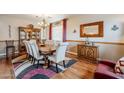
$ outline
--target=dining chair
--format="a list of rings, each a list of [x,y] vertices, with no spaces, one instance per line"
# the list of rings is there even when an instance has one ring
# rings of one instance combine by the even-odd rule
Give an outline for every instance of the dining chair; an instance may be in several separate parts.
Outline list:
[[[47,40],[45,43],[45,45],[53,45],[53,43],[54,45],[53,40]]]
[[[38,47],[35,40],[30,40],[29,43],[32,53],[34,61],[34,65],[36,60],[37,62],[37,69],[39,65],[39,61],[43,61],[43,55],[40,55]]]
[[[41,54],[42,54],[40,50],[39,52],[39,48],[36,40],[32,39],[31,41],[30,39],[30,42],[34,42],[35,46],[36,46],[36,50]]]
[[[53,47],[56,48],[58,47],[61,42],[62,44],[62,41],[59,41],[53,40]],[[56,55],[56,52],[54,52],[53,55]]]
[[[23,41],[24,45],[25,45],[27,54],[27,58],[31,61],[32,64],[33,61],[33,57],[31,49],[29,44],[27,43],[30,41]]]
[[[51,61],[55,63],[56,65],[56,70],[58,74],[58,64],[61,62],[63,62],[64,68],[65,66],[65,55],[68,44],[67,42],[61,42],[58,46],[56,52],[56,54],[54,55],[49,56],[48,59],[48,68],[50,65]]]
[[[6,40],[6,58],[9,58],[9,53],[12,52],[11,54],[13,59],[15,56],[15,51],[14,40]]]
[[[34,66],[35,63],[34,54],[30,45],[30,42],[34,43],[33,42],[35,43],[35,41],[31,41],[33,40],[29,41],[28,40],[27,45],[29,50],[29,54],[31,58],[30,57],[31,60],[31,64],[32,62]]]
[[[31,41],[30,39],[30,42],[35,44],[36,50],[37,51],[39,51],[38,45],[36,40],[32,39]]]
[[[58,46],[62,41],[54,41],[54,46]]]

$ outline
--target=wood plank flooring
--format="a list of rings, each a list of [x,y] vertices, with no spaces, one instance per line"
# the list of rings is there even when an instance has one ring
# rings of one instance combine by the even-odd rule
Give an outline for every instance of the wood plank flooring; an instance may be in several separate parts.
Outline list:
[[[92,79],[94,75],[94,72],[96,68],[96,64],[92,63],[89,62],[85,60],[77,59],[76,56],[70,55],[66,55],[68,56],[75,59],[76,60],[78,61],[75,63],[75,64],[68,68],[64,71],[57,74],[53,77],[50,79]],[[12,79],[14,78],[14,74],[12,66],[12,62],[11,64],[10,60],[2,59],[0,59],[0,79]]]
[[[77,62],[75,64],[68,68],[63,72],[57,74],[53,77],[51,78],[54,79],[92,79],[94,75],[94,72],[96,68],[96,64],[90,63],[84,60],[81,60],[77,59]]]
[[[0,59],[0,79],[13,79],[14,77],[14,71],[13,73],[12,62],[11,64],[10,59],[6,60],[7,59]]]

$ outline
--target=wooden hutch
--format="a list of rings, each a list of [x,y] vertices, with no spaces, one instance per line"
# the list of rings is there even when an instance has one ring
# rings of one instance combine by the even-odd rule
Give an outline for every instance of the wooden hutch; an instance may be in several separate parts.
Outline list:
[[[38,41],[40,41],[41,37],[41,32],[40,34],[41,30],[42,29],[36,28],[34,28],[32,24],[30,24],[25,27],[21,27],[17,28],[19,29],[19,52],[25,51],[25,47],[23,41],[25,40],[29,40],[34,39]]]

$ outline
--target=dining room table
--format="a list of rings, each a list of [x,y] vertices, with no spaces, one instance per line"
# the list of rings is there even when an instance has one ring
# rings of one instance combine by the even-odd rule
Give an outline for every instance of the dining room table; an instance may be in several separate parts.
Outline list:
[[[46,45],[44,46],[39,46],[39,49],[41,56],[42,54],[45,62],[44,66],[46,69],[47,66],[48,56],[52,55],[56,52],[56,48],[58,48],[52,45]]]
[[[40,54],[49,55],[55,52],[57,47],[50,45],[46,45],[45,46],[41,46],[39,47],[39,51],[42,53]]]

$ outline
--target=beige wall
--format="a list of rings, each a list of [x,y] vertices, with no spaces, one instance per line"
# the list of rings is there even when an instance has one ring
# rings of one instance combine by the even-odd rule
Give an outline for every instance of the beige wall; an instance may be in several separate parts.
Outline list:
[[[108,14],[104,15],[92,14],[90,15],[78,15],[74,16],[76,15],[70,17],[67,24],[67,40],[85,40],[85,38],[80,38],[80,24],[93,22],[100,21],[104,21],[104,37],[102,38],[90,38],[90,41],[94,41],[109,42],[124,42],[124,15],[106,15]],[[100,43],[99,48],[100,54],[100,58],[105,59],[117,60],[119,58],[123,56],[124,56],[124,50],[123,45],[107,45],[103,44],[102,46]],[[112,31],[111,29],[113,25],[116,25],[120,28],[116,31]],[[78,32],[74,33],[73,34],[74,29]]]
[[[0,13],[0,41],[7,40],[18,40],[19,39],[18,35],[19,37],[18,32],[18,27],[21,26],[25,26],[29,24],[32,24],[37,23],[33,21],[26,18],[24,18],[8,15],[1,15]],[[5,55],[5,42],[0,42],[0,56],[1,56]],[[11,25],[11,37],[9,37],[9,29],[8,25]],[[16,46],[18,46],[17,43]],[[17,48],[16,50],[18,50]]]
[[[104,37],[102,38],[92,38],[89,40],[94,41],[99,41],[116,42],[123,42],[124,40],[124,15],[73,15],[75,16],[70,16],[67,24],[67,39],[70,40],[85,40],[84,38],[80,38],[79,31],[80,24],[92,22],[99,21],[104,21]],[[21,26],[25,26],[29,24],[34,24],[34,26],[37,22],[31,19],[14,16],[0,15],[0,40],[7,40],[11,39],[18,40],[18,27]],[[109,59],[116,60],[122,56],[124,55],[124,49],[122,45],[121,46],[115,45],[99,45],[100,53],[100,58],[104,58]],[[70,48],[69,50],[75,53],[77,52],[77,49],[74,47],[78,44],[75,43],[71,44]],[[112,31],[111,28],[113,25],[117,25],[119,28],[120,29],[116,31]],[[11,25],[12,36],[10,39],[9,36],[8,25]],[[75,33],[73,33],[73,32],[75,28],[77,32]],[[49,33],[47,31],[47,39]],[[47,30],[49,30],[48,28]]]
[[[30,20],[23,18],[13,16],[1,15],[0,16],[0,41],[3,40],[10,40],[11,39],[18,40],[18,27],[21,26],[25,26],[29,24],[33,24],[34,22],[31,20]],[[11,33],[12,37],[10,39],[9,34],[9,29],[8,25],[11,25]]]
[[[16,15],[18,14],[13,15],[15,14],[10,15],[12,14],[7,15],[3,14],[4,15],[0,14],[0,41],[7,40],[18,40],[19,38],[18,27],[21,26],[27,26],[29,24],[33,24],[35,28],[36,27],[39,25],[37,23],[41,20],[36,19],[35,16],[32,18],[28,18],[28,16],[24,17],[26,16],[22,14],[20,15],[21,14]],[[0,56],[3,55],[5,55],[5,42],[0,42]],[[49,36],[49,28],[47,28],[45,34],[45,35],[47,38],[48,40]],[[11,25],[11,37],[9,37],[9,25]],[[43,38],[43,33],[41,30],[41,38]]]

